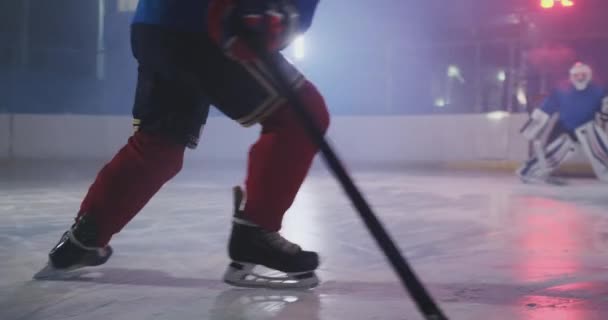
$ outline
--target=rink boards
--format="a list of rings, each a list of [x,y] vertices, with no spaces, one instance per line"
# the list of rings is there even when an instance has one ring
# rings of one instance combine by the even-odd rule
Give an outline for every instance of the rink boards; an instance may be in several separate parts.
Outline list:
[[[329,135],[339,152],[348,163],[399,164],[438,164],[459,168],[512,169],[528,155],[528,145],[519,134],[519,130],[527,118],[526,114],[516,114],[500,119],[491,119],[483,114],[469,115],[382,116],[339,116],[333,118]],[[2,114],[0,118],[0,159],[104,159],[109,157],[124,143],[131,132],[131,118],[123,116],[49,115],[18,114],[12,115]],[[244,129],[224,117],[211,117],[204,129],[200,147],[187,155],[192,159],[215,161],[241,161],[245,159],[248,146],[256,139],[258,129]],[[586,170],[584,159],[580,155],[569,162],[570,167]]]

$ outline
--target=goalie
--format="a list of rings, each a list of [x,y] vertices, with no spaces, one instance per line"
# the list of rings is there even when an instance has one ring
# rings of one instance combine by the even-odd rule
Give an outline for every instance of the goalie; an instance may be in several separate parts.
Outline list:
[[[592,70],[588,65],[578,62],[570,69],[570,79],[571,85],[554,91],[543,103],[540,108],[534,110],[529,121],[525,124],[521,131],[524,137],[532,143],[533,155],[517,170],[517,174],[524,183],[557,183],[558,181],[551,178],[551,174],[572,154],[581,148],[590,162],[596,176],[602,181],[608,182],[608,137],[605,130],[605,126],[608,121],[608,96],[606,90],[591,82],[592,78]],[[557,121],[545,145],[541,138],[548,127],[552,116],[557,116]]]

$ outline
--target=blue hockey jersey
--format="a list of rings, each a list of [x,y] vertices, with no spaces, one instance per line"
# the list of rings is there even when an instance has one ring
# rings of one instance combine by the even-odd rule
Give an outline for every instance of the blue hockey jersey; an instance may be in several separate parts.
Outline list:
[[[565,88],[555,90],[542,104],[541,109],[548,114],[551,115],[557,112],[560,114],[560,121],[566,129],[573,130],[586,123],[594,119],[596,113],[601,110],[603,98],[607,96],[607,91],[603,88],[595,84],[591,84],[584,90],[578,91],[572,86]]]
[[[134,18],[132,23],[139,23],[159,25],[165,26],[169,28],[185,31],[206,32],[207,10],[210,2],[219,0],[139,0]],[[294,0],[296,6],[300,15],[300,31],[305,32],[310,26],[319,0]]]

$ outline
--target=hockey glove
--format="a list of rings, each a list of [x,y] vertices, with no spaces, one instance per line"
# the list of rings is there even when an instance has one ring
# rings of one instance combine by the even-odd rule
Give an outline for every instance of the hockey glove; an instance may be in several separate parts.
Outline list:
[[[299,16],[297,8],[292,0],[212,0],[208,12],[208,29],[211,37],[224,51],[230,57],[238,60],[247,61],[257,58],[256,52],[262,51],[270,53],[279,51],[288,46],[299,31]]]

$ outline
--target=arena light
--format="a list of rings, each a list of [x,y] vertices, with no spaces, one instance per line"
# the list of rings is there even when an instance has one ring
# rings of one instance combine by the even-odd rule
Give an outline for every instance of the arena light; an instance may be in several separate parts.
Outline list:
[[[447,77],[451,79],[457,79],[460,83],[464,83],[466,81],[465,80],[462,75],[461,70],[457,65],[449,65],[446,72]]]
[[[500,70],[497,74],[497,80],[500,82],[505,82],[507,77],[506,72],[505,70]]]
[[[302,60],[305,56],[305,44],[303,36],[300,35],[294,39],[293,46],[293,54],[295,59],[298,60]]]
[[[449,65],[447,69],[447,76],[451,78],[456,78],[460,77],[461,73],[459,67],[455,65]]]
[[[547,9],[553,8],[555,5],[555,0],[541,0],[540,5],[542,8]]]
[[[540,0],[540,6],[544,9],[550,9],[555,7],[556,5],[556,1],[560,3],[562,7],[573,7],[575,4],[574,0]]]
[[[434,103],[435,107],[442,108],[446,106],[447,104],[446,100],[443,98],[437,98]]]
[[[561,0],[561,3],[563,7],[570,7],[574,6],[574,2],[571,0]]]
[[[486,116],[489,120],[494,121],[499,121],[506,118],[510,116],[510,113],[509,113],[505,111],[494,111],[486,114]]]
[[[525,89],[523,86],[521,86],[517,88],[517,90],[516,97],[519,104],[523,106],[526,106],[528,103],[528,101]]]

